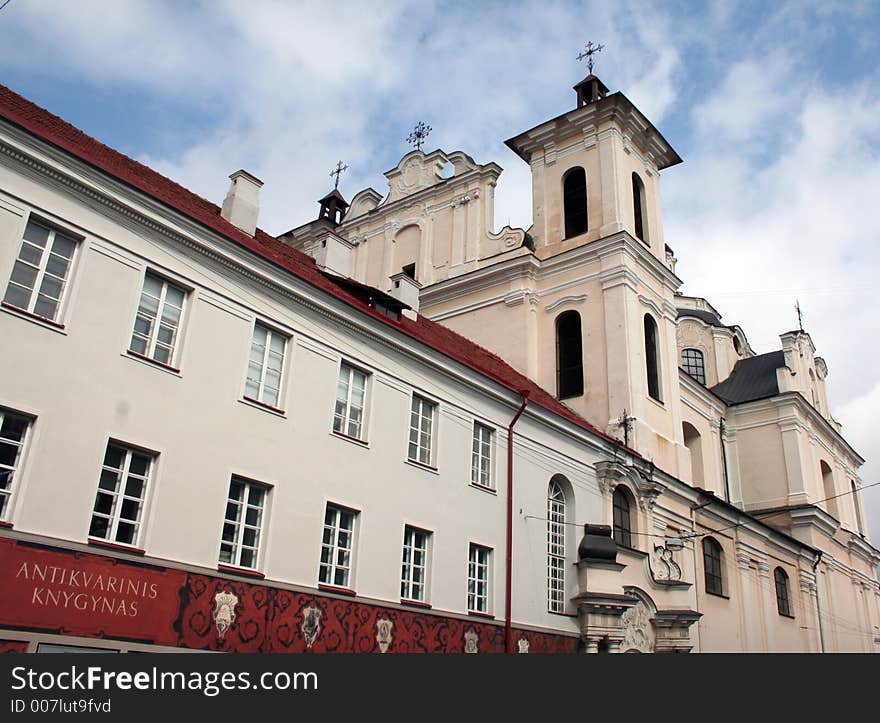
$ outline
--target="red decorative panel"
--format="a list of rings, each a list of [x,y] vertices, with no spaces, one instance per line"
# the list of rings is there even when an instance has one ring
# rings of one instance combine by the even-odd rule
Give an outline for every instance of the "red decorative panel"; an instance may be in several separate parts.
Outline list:
[[[504,630],[502,626],[475,619],[450,618],[416,609],[385,608],[352,600],[274,588],[267,585],[192,573],[92,554],[0,538],[0,612],[0,626],[90,637],[132,640],[211,651],[253,653],[464,653],[468,643],[480,653],[504,653]],[[514,630],[515,649],[528,648],[529,653],[573,653],[576,649],[576,637]],[[8,647],[26,649],[28,643],[0,642],[0,653]]]
[[[147,641],[165,645],[176,645],[177,637],[170,625],[179,606],[178,592],[185,580],[186,573],[149,565],[136,564],[94,554],[48,547],[0,537],[0,624],[10,627],[44,630],[65,634]]]
[[[29,643],[26,641],[16,641],[0,640],[0,654],[9,653],[26,653]]]

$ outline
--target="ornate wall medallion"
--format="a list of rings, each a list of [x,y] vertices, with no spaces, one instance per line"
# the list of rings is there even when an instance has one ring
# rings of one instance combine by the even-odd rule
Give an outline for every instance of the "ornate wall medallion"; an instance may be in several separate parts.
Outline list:
[[[218,592],[214,598],[214,602],[215,606],[213,616],[217,629],[219,638],[223,639],[226,633],[236,618],[235,610],[238,604],[239,600],[237,596],[230,592]]]
[[[479,636],[473,629],[469,629],[464,635],[465,644],[464,647],[464,652],[470,654],[478,653],[478,648]]]
[[[528,639],[522,637],[517,641],[518,649],[518,653],[523,654],[528,654],[530,646]]]
[[[386,653],[393,639],[392,635],[393,621],[386,619],[379,619],[376,623],[377,632],[376,636],[376,640],[382,653]]]
[[[307,647],[310,649],[320,633],[321,629],[320,619],[322,614],[321,610],[315,606],[311,606],[303,609],[303,621],[301,629],[306,642]]]

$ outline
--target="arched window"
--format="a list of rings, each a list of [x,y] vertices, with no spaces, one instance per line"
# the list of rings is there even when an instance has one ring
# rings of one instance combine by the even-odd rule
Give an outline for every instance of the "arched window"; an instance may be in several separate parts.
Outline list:
[[[586,177],[584,169],[579,166],[568,171],[564,179],[563,189],[565,231],[565,237],[570,238],[586,232],[588,227]]]
[[[632,534],[631,509],[629,497],[625,490],[618,486],[614,491],[613,496],[613,536],[616,543],[622,547],[632,548]]]
[[[557,317],[556,323],[557,345],[557,395],[559,399],[581,396],[584,392],[582,339],[581,330],[581,321],[579,313],[575,311],[568,311]]]
[[[705,369],[703,352],[697,349],[690,348],[682,350],[681,357],[681,365],[682,369],[699,382],[705,386],[706,382]]]
[[[820,460],[820,470],[822,478],[826,512],[839,521],[839,515],[837,499],[832,470],[824,460]]]
[[[790,617],[792,616],[790,604],[789,589],[789,581],[787,573],[781,567],[777,567],[774,572],[777,606],[778,614]]]
[[[864,529],[859,498],[857,492],[857,487],[854,481],[851,479],[851,495],[859,534],[864,536]]]
[[[705,588],[707,593],[718,595],[723,595],[723,568],[722,564],[723,558],[721,545],[713,538],[707,537],[702,541],[703,553],[704,574]]]
[[[637,238],[647,243],[646,224],[645,189],[642,180],[635,171],[632,175],[633,206],[634,218],[634,228]]]
[[[656,400],[662,402],[660,383],[659,361],[658,354],[658,332],[656,323],[649,313],[644,315],[644,336],[648,391],[649,395]]]
[[[547,511],[547,556],[548,608],[549,612],[564,612],[565,604],[564,598],[565,582],[565,530],[566,504],[564,492],[561,485],[554,478],[550,483],[548,488]]]
[[[702,452],[702,445],[701,436],[698,430],[691,424],[687,422],[682,422],[684,444],[691,453],[692,482],[696,485],[701,485],[705,482]]]

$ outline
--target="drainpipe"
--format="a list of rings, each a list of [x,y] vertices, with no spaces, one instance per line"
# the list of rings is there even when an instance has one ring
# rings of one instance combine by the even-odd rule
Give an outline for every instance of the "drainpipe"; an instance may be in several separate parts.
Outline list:
[[[825,651],[823,628],[820,606],[819,591],[819,581],[817,569],[822,557],[822,551],[817,551],[816,559],[812,567],[813,567],[814,577],[816,581],[816,592],[815,596],[816,600],[816,607],[820,647],[820,652],[824,653]]]
[[[513,481],[513,429],[525,409],[529,395],[529,391],[521,391],[522,402],[519,408],[508,427],[507,444],[507,509],[506,532],[506,575],[505,608],[506,613],[505,628],[505,653],[513,653],[512,614],[512,550],[513,536],[512,532],[513,520],[513,492],[514,488]]]

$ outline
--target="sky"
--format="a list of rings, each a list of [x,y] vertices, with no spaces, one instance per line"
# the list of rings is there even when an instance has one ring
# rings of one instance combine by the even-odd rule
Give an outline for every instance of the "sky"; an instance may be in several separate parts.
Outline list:
[[[463,150],[481,163],[496,162],[505,169],[497,188],[495,227],[532,223],[529,169],[502,141],[575,107],[573,86],[587,71],[575,58],[587,41],[604,44],[594,70],[612,91],[621,90],[650,119],[685,161],[661,174],[665,242],[675,250],[683,293],[707,297],[728,324],[740,324],[757,354],[780,348],[778,334],[798,327],[794,304],[799,300],[806,329],[829,367],[828,391],[831,408],[849,442],[867,460],[861,471],[864,500],[873,544],[880,544],[880,364],[876,296],[880,251],[874,193],[880,188],[880,5],[875,0],[766,2],[694,1],[638,2],[436,2],[431,0],[366,2],[238,0],[11,0],[0,12],[0,82],[108,144],[220,205],[232,172],[242,167],[262,180],[260,227],[276,235],[315,218],[318,199],[333,187],[328,173],[341,158],[349,167],[339,186],[348,199],[367,186],[387,192],[385,173],[410,149],[405,138],[420,119],[433,128],[425,149]]]

